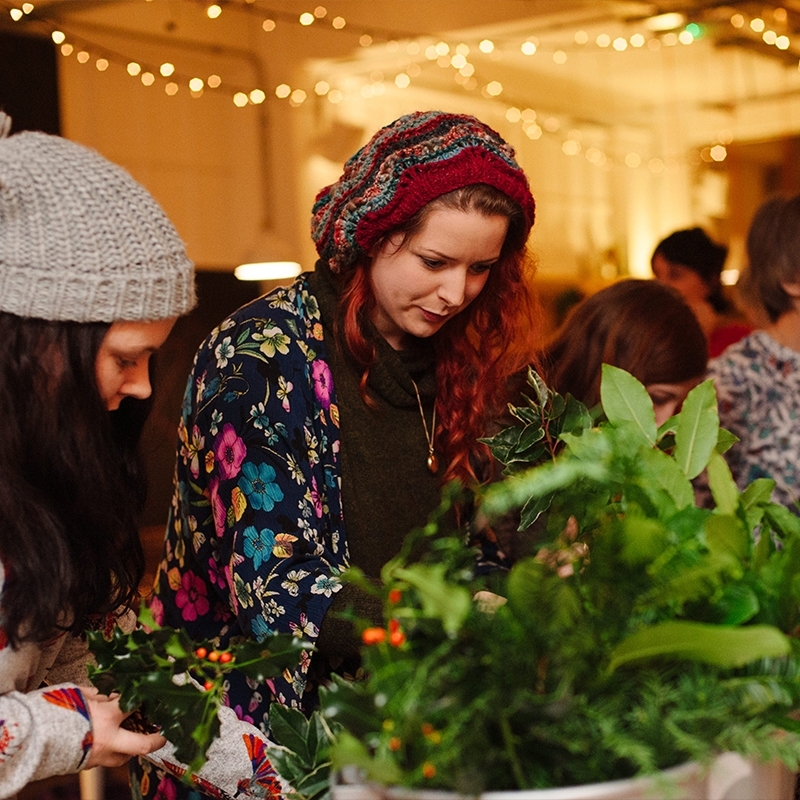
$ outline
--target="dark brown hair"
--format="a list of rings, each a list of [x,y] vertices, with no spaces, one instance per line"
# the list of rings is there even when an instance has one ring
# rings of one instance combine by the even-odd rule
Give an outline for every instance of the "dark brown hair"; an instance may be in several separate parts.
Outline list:
[[[707,300],[718,313],[723,313],[729,310],[729,304],[723,293],[721,281],[721,275],[728,252],[728,248],[713,241],[702,228],[697,227],[675,231],[658,244],[653,254],[653,258],[659,254],[669,262],[683,266],[693,271],[701,278],[708,288]]]
[[[570,393],[590,407],[599,402],[601,367],[604,362],[625,369],[645,385],[656,383],[679,383],[704,375],[708,357],[706,339],[692,311],[678,293],[669,287],[652,280],[627,279],[607,287],[578,304],[571,312],[551,343],[542,354],[542,362],[549,385],[561,394]]]
[[[117,411],[108,412],[97,388],[95,366],[98,351],[109,326],[105,323],[50,322],[0,313],[0,413],[4,426],[0,442],[0,553],[5,573],[2,597],[2,629],[14,645],[24,640],[43,642],[64,626],[78,633],[86,628],[88,616],[107,613],[122,605],[135,606],[145,564],[136,523],[144,498],[144,482],[137,454],[138,439],[151,402],[125,398]]]
[[[800,194],[790,198],[774,197],[763,203],[754,216],[747,237],[748,269],[745,273],[743,281],[744,290],[756,293],[773,323],[786,312],[794,309],[794,301],[784,288],[783,284],[800,282]]]

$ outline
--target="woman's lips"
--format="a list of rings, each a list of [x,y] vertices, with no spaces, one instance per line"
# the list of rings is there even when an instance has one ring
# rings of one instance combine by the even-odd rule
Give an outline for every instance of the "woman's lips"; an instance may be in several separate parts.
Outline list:
[[[439,323],[444,322],[448,318],[449,314],[440,314],[426,310],[427,309],[421,309],[422,313],[424,317],[428,322],[435,323]]]

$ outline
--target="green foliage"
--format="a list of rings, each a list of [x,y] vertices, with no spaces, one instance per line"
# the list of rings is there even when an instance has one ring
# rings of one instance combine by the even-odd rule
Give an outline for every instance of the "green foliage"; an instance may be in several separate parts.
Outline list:
[[[128,634],[116,628],[109,640],[100,632],[88,632],[89,647],[96,659],[98,666],[89,668],[91,681],[104,693],[118,692],[123,711],[139,710],[150,724],[158,727],[166,738],[175,745],[176,757],[188,765],[191,771],[199,769],[210,746],[219,733],[218,709],[222,703],[223,683],[226,674],[234,669],[261,683],[298,664],[301,650],[311,646],[292,635],[276,635],[259,642],[248,640],[231,642],[226,649],[216,648],[212,642],[193,642],[184,631],[158,626],[147,608],[140,613],[141,627]]]
[[[680,413],[659,428],[644,387],[621,370],[605,366],[599,422],[581,404],[550,391],[535,373],[529,373],[530,391],[522,406],[510,409],[516,424],[486,441],[505,467],[503,479],[484,492],[481,509],[489,518],[515,512],[523,528],[535,522],[540,535],[531,551],[501,581],[502,605],[468,600],[485,585],[467,568],[472,555],[459,536],[440,529],[435,521],[410,537],[401,555],[382,570],[385,628],[365,630],[365,682],[336,681],[322,699],[324,716],[342,726],[330,753],[333,767],[356,766],[370,780],[478,794],[482,789],[506,790],[568,785],[627,777],[661,769],[727,749],[766,759],[779,758],[795,769],[800,761],[800,725],[791,714],[800,707],[800,643],[792,637],[800,625],[800,519],[770,501],[773,482],[761,480],[739,492],[721,455],[733,439],[719,428],[713,385],[708,381],[691,391]],[[716,509],[697,508],[691,480],[706,469]]]
[[[270,707],[270,725],[272,738],[281,745],[269,747],[270,759],[277,772],[293,788],[286,796],[288,800],[327,800],[330,796],[330,748],[339,725],[332,725],[317,711],[309,719],[298,710],[273,703]]]

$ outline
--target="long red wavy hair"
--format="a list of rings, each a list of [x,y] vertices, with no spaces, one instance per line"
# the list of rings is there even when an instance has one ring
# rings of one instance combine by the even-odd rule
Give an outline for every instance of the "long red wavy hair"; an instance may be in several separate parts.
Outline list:
[[[476,212],[489,216],[500,215],[509,218],[509,227],[499,261],[491,269],[486,285],[475,300],[433,336],[436,355],[436,437],[446,465],[442,482],[457,480],[466,485],[482,482],[486,477],[482,468],[489,460],[489,449],[477,439],[486,433],[488,422],[500,416],[508,400],[508,379],[535,361],[540,314],[532,283],[535,266],[526,248],[527,225],[521,208],[505,194],[487,184],[473,184],[441,196],[427,205],[402,225],[387,232],[376,246],[376,250],[390,237],[403,236],[401,247],[423,227],[431,210],[438,206]],[[370,277],[370,263],[367,259],[341,274],[343,289],[341,300],[344,338],[353,356],[362,367],[361,393],[367,403],[372,404],[367,387],[369,371],[377,353],[364,331],[376,303]]]

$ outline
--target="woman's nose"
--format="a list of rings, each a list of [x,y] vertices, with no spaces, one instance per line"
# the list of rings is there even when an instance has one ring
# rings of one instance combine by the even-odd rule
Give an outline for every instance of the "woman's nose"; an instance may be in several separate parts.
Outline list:
[[[121,390],[121,394],[139,399],[146,399],[151,395],[152,391],[149,373],[149,363],[146,362],[136,366],[128,376]]]
[[[463,304],[465,296],[466,284],[466,270],[459,267],[444,270],[442,274],[438,295],[449,307],[457,307]]]

